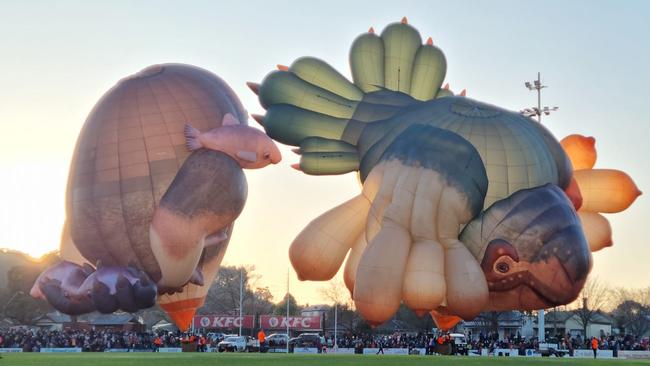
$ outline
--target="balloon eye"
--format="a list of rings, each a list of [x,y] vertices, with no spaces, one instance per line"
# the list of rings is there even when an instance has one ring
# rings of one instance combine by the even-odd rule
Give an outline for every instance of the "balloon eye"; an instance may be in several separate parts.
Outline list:
[[[265,152],[263,156],[265,160],[266,159],[270,159],[270,155],[272,155],[268,152]]]
[[[496,270],[501,273],[507,273],[509,270],[509,266],[508,264],[504,262],[501,262],[496,265]]]

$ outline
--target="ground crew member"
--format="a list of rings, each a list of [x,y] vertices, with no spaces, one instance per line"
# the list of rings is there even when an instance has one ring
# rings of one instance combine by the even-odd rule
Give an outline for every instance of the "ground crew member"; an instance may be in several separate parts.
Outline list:
[[[265,351],[266,343],[266,337],[265,333],[263,329],[260,329],[257,335],[258,340],[259,342],[260,352],[264,352]]]
[[[591,347],[593,351],[594,357],[594,359],[596,359],[599,343],[596,337],[592,337],[591,343]]]

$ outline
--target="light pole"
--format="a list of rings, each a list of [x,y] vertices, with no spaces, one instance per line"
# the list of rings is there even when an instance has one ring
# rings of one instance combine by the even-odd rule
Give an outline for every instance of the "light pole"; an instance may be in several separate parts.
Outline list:
[[[538,121],[541,125],[541,120],[542,114],[550,115],[550,113],[559,109],[557,106],[553,107],[541,107],[541,89],[549,87],[541,84],[541,73],[538,71],[537,79],[532,82],[526,81],[524,84],[529,91],[537,90],[537,107],[525,108],[519,112],[523,115],[529,117],[538,116]],[[541,343],[545,341],[545,310],[541,308],[538,312],[538,342]]]
[[[537,81],[536,79],[532,83],[527,81],[523,84],[531,91],[536,90],[537,92],[537,107],[525,108],[519,112],[523,115],[529,117],[538,116],[538,121],[541,125],[541,118],[542,114],[550,115],[550,113],[559,109],[557,106],[553,107],[547,107],[549,106],[541,107],[541,89],[549,87],[541,84],[541,76],[539,72],[538,73]]]
[[[289,290],[289,269],[287,269],[287,294],[285,300],[286,298],[286,322],[287,342],[287,355],[289,352],[289,341],[290,337],[289,328],[289,314],[290,309],[289,298],[290,293]]]
[[[338,321],[338,302],[335,303],[335,308],[334,327],[334,343],[332,348],[335,353],[339,352],[338,351],[337,340],[337,335],[338,327],[337,329]]]
[[[242,334],[242,330],[243,312],[243,265],[240,269],[240,289],[239,310],[239,336],[243,335]]]

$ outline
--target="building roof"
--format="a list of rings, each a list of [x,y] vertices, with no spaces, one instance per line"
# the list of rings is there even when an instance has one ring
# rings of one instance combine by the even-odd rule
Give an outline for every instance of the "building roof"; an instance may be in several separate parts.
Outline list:
[[[132,314],[128,313],[116,313],[112,314],[101,314],[93,318],[90,322],[91,325],[123,325],[129,323],[134,323],[141,324],[138,318]]]
[[[327,311],[332,307],[329,305],[324,304],[320,304],[318,305],[314,305],[308,306],[302,309],[303,312]]]
[[[545,314],[545,324],[547,327],[549,323],[557,322],[558,323],[564,323],[572,317],[578,317],[576,313],[572,311],[550,311]],[[607,314],[601,311],[596,311],[592,316],[589,322],[591,324],[602,324],[611,325],[613,321],[611,317]],[[538,323],[538,319],[539,318],[535,317],[534,322],[536,324]]]
[[[60,324],[70,322],[72,321],[71,317],[58,311],[53,311],[35,318],[34,320],[36,324]]]

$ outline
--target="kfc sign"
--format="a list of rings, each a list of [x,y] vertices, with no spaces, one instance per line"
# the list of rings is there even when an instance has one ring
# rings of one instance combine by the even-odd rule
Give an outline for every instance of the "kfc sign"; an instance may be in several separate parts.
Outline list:
[[[237,328],[241,326],[244,328],[253,328],[254,322],[254,316],[250,315],[246,315],[241,317],[237,316],[208,315],[207,315],[199,315],[194,317],[193,323],[195,328]]]
[[[260,317],[260,326],[264,329],[286,329],[288,326],[290,329],[303,330],[321,330],[321,320],[320,316],[300,317],[302,316],[292,316],[288,317],[284,316],[262,315]]]

